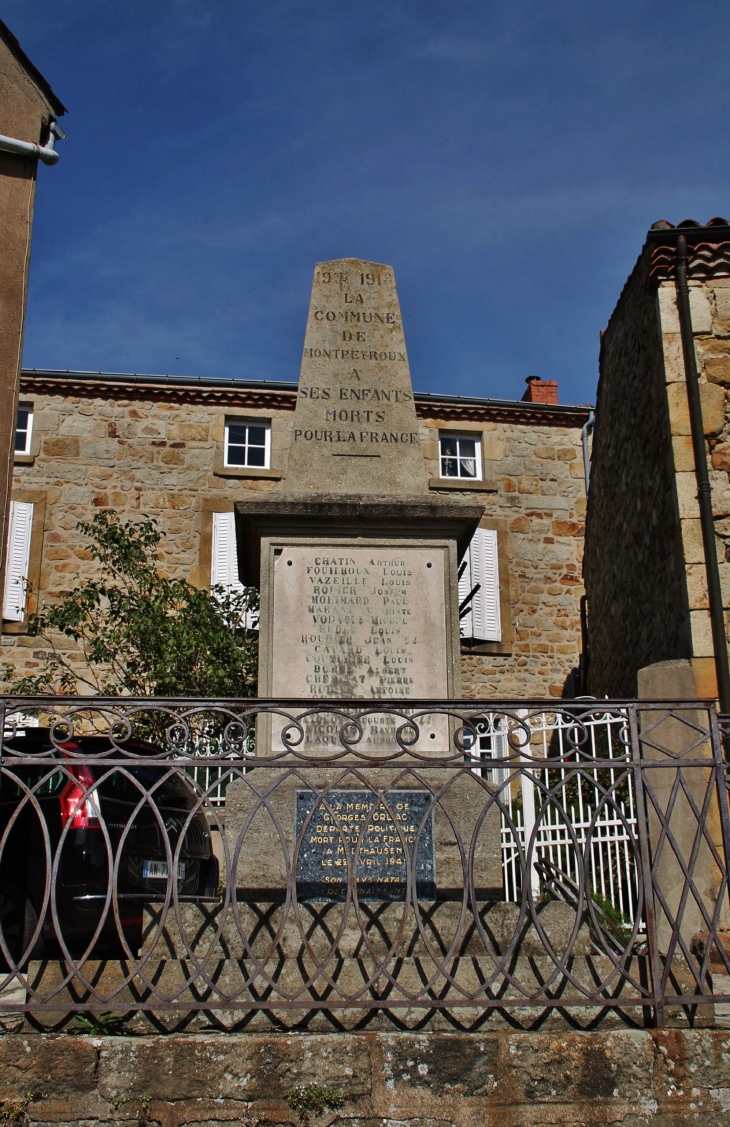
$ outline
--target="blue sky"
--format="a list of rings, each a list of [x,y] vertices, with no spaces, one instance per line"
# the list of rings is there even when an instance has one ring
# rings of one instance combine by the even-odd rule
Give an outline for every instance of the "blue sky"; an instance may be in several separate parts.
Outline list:
[[[528,374],[559,380],[562,402],[591,402],[595,392],[599,337],[653,220],[730,214],[727,53],[730,8],[705,1],[579,0],[363,0],[340,5],[324,0],[5,0],[0,14],[69,109],[60,163],[39,173],[24,360],[26,366],[296,380],[315,261],[355,255],[395,266],[415,390],[520,399]]]

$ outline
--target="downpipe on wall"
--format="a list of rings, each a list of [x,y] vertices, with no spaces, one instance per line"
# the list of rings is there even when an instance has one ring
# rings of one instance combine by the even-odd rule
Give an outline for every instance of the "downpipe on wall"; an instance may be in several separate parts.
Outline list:
[[[62,140],[66,138],[66,134],[61,129],[53,118],[50,123],[49,139],[44,146],[0,135],[0,150],[24,156],[36,157],[46,164],[51,165],[57,163],[60,155],[55,148],[56,139]]]
[[[587,694],[590,663],[588,628],[588,609],[587,594],[583,593],[580,600],[581,641],[581,652],[579,664],[579,682],[581,695]],[[590,459],[589,438],[595,427],[595,411],[591,410],[587,420],[581,431],[581,436],[583,455],[586,503],[588,502],[590,478]]]
[[[676,291],[689,411],[707,581],[713,648],[721,713],[730,713],[730,669],[728,665],[728,649],[713,517],[711,487],[707,465],[707,458],[689,296],[687,273],[687,244],[685,235],[679,235],[676,247]]]

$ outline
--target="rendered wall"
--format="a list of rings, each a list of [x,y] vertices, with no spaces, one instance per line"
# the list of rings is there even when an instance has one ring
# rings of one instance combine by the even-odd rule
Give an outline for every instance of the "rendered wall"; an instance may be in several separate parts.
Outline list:
[[[37,160],[0,151],[0,591],[2,587],[5,555],[4,550],[12,469],[12,449],[21,358],[36,179]],[[48,123],[51,106],[0,34],[0,133],[20,140],[36,143],[40,142],[43,122]]]

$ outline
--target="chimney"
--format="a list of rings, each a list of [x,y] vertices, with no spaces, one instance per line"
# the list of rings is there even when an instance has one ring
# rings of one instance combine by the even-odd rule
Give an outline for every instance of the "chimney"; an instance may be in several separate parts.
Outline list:
[[[558,404],[558,385],[556,381],[544,381],[536,376],[530,376],[526,378],[527,388],[522,397],[522,401],[526,402],[550,404]]]

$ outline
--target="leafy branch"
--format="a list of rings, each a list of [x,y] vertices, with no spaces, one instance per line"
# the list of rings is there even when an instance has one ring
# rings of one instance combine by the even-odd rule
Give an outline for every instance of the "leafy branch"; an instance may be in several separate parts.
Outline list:
[[[239,592],[217,586],[210,594],[181,579],[165,577],[160,571],[157,550],[163,535],[153,519],[122,522],[114,511],[104,510],[76,527],[90,538],[87,549],[100,566],[99,575],[65,593],[51,607],[44,607],[29,619],[28,633],[43,640],[47,653],[38,673],[12,681],[9,691],[23,695],[89,692],[102,695],[167,696],[246,696],[255,693],[257,658],[257,633],[249,627],[251,613],[257,610],[257,593],[252,587]],[[60,644],[62,637],[73,641],[80,652],[73,654]]]

